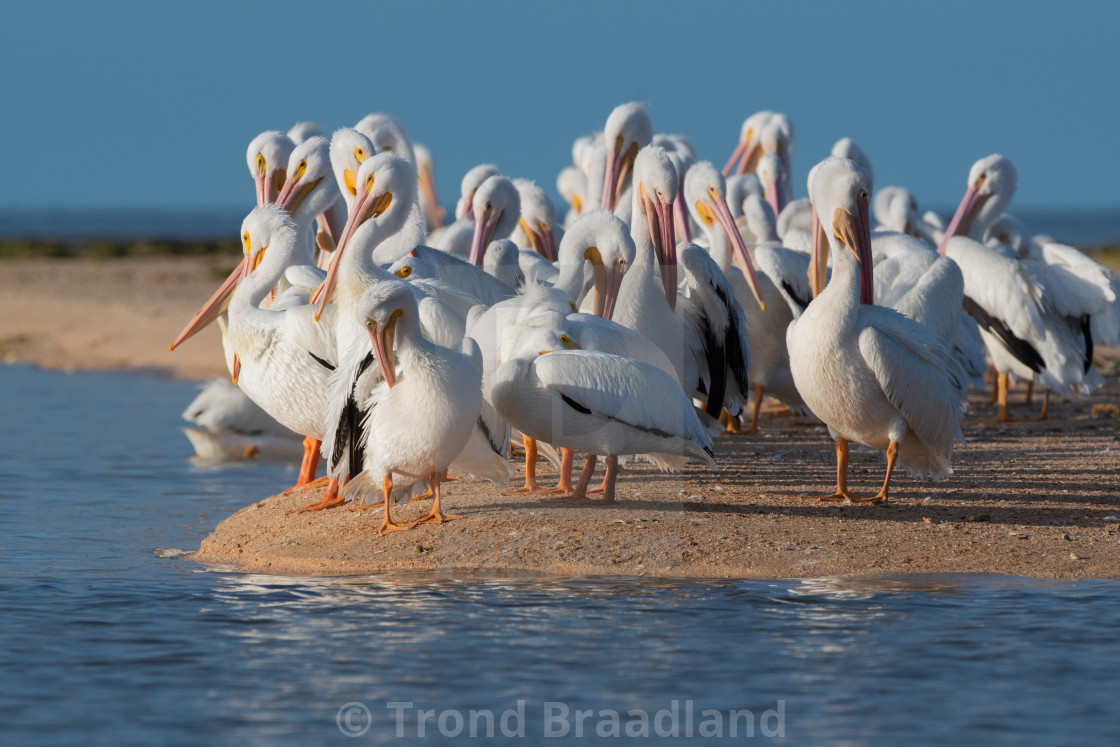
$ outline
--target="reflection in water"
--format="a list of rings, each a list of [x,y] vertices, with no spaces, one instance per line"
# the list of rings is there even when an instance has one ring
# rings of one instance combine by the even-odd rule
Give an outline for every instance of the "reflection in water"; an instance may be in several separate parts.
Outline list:
[[[290,484],[293,473],[279,466],[221,468],[191,465],[189,447],[176,432],[178,414],[193,385],[137,376],[64,374],[0,367],[0,405],[11,426],[0,430],[4,548],[0,555],[0,671],[9,683],[0,698],[5,741],[98,741],[346,742],[334,720],[341,705],[357,701],[370,709],[370,728],[363,741],[394,741],[392,702],[412,702],[416,708],[502,711],[524,701],[527,736],[542,735],[545,702],[558,701],[573,709],[664,709],[674,700],[693,700],[697,709],[765,711],[784,701],[786,735],[800,741],[949,739],[1037,741],[1112,736],[1117,675],[1115,633],[1120,625],[1120,582],[1043,583],[987,577],[851,578],[756,581],[663,581],[643,579],[565,579],[427,572],[305,579],[233,574],[152,555],[153,547],[194,547],[215,523],[241,505]],[[110,438],[105,435],[121,421],[137,425]]]

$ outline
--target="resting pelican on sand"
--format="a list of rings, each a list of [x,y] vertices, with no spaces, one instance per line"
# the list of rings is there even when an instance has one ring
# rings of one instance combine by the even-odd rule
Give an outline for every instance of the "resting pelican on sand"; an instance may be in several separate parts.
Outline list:
[[[980,243],[989,228],[1001,217],[1014,195],[1018,175],[1010,160],[994,154],[976,162],[970,170],[967,189],[939,247],[939,252],[953,259],[959,265],[964,278],[965,310],[976,320],[991,362],[998,374],[997,387],[998,409],[995,422],[1012,421],[1006,409],[1010,374],[1041,383],[1047,390],[1074,391],[1096,387],[1102,379],[1090,368],[1092,325],[1085,300],[1098,300],[1084,285],[1060,283],[1045,262],[1023,261],[1013,248],[995,242],[988,246]],[[1040,417],[1046,418],[1046,405]]]
[[[945,346],[929,329],[892,310],[872,305],[873,289],[869,207],[871,188],[869,175],[851,161],[831,157],[816,166],[810,176],[811,196],[834,259],[831,282],[788,329],[787,338],[792,375],[809,408],[825,423],[836,442],[837,490],[823,500],[885,502],[896,461],[915,475],[941,478],[951,474],[950,458],[955,440],[963,440],[960,427],[966,400],[961,385],[963,374]],[[887,470],[882,489],[872,498],[855,498],[847,489],[849,440],[887,452]]]
[[[680,470],[690,456],[714,467],[710,435],[700,423],[690,401],[670,375],[652,366],[627,358],[597,352],[565,349],[562,342],[556,350],[523,348],[521,354],[502,365],[495,374],[492,389],[493,402],[499,413],[528,437],[588,454],[575,492],[560,499],[567,503],[614,503],[618,455],[647,454],[663,469]],[[587,490],[599,455],[607,457],[603,500],[587,499]]]
[[[182,417],[194,426],[182,429],[194,448],[197,457],[204,460],[235,460],[256,457],[271,459],[299,458],[304,452],[298,435],[278,423],[245,395],[240,389],[225,378],[215,378],[203,386],[202,390],[183,412]]]
[[[357,365],[366,367],[375,357],[384,382],[373,392],[359,440],[363,454],[352,458],[352,469],[362,468],[344,488],[346,497],[364,497],[380,487],[384,497],[384,518],[378,535],[427,523],[440,524],[460,516],[442,513],[440,482],[442,474],[466,446],[481,411],[481,371],[472,359],[458,352],[430,343],[421,332],[417,303],[412,289],[400,281],[383,281],[365,291],[356,308],[359,323],[366,328],[374,351]],[[395,474],[412,480],[430,479],[434,499],[430,513],[415,523],[398,524],[391,521],[390,506]]]

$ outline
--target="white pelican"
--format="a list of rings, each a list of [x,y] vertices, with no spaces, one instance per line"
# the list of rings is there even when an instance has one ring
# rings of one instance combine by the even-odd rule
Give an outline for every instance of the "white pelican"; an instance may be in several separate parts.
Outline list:
[[[354,203],[357,189],[357,170],[365,160],[376,153],[377,149],[365,135],[351,128],[341,128],[332,135],[330,146],[330,159],[333,172],[346,206],[347,216]]]
[[[837,445],[837,490],[822,500],[885,501],[896,461],[915,475],[941,478],[951,474],[950,458],[955,440],[962,440],[960,425],[966,401],[961,385],[963,374],[947,349],[929,329],[892,310],[872,305],[873,289],[869,206],[871,185],[869,176],[852,161],[830,157],[815,167],[810,177],[811,196],[834,257],[831,281],[787,331],[791,371],[805,402],[827,426]],[[887,451],[887,472],[882,488],[873,498],[855,498],[847,489],[848,441]]]
[[[293,150],[288,162],[287,179],[276,199],[276,206],[291,213],[308,248],[306,263],[322,267],[335,247],[346,218],[345,206],[337,182],[333,177],[329,151],[331,143],[325,137],[318,136],[307,139]],[[319,262],[314,262],[310,249],[313,244],[320,249]],[[318,229],[312,237],[312,220],[318,221]],[[303,264],[298,257],[297,264]]]
[[[286,178],[285,170],[290,155],[295,145],[287,135],[278,131],[270,130],[261,133],[250,142],[246,154],[247,165],[256,187],[257,206],[272,203],[283,185]]]
[[[544,190],[529,179],[514,179],[513,183],[519,194],[520,214],[517,227],[513,231],[510,237],[519,247],[531,247],[549,262],[556,262],[558,240],[562,238],[563,231],[556,223],[556,213],[554,205]]]
[[[474,215],[474,228],[468,257],[471,264],[481,267],[485,248],[494,240],[510,238],[519,223],[521,209],[518,191],[511,180],[500,175],[490,177],[480,185],[475,192],[472,204],[472,211]]]
[[[606,168],[602,182],[603,186],[600,199],[600,207],[616,212],[616,206],[629,208],[630,204],[620,199],[629,182],[630,172],[639,150],[651,143],[653,135],[651,120],[645,105],[639,102],[630,102],[617,106],[609,115],[604,128],[603,141],[606,147]],[[626,210],[620,217],[625,220],[629,217]]]
[[[1014,195],[1018,175],[1012,163],[1002,156],[994,155],[978,160],[970,170],[966,192],[946,231],[938,250],[958,263],[964,277],[965,309],[976,321],[997,376],[997,423],[1011,420],[1006,408],[1009,375],[1039,382],[1048,390],[1073,391],[1092,388],[1101,384],[1100,376],[1088,365],[1092,327],[1090,308],[1096,308],[1102,296],[1091,291],[1093,283],[1061,283],[1061,275],[1051,271],[1046,261],[1023,261],[1013,248],[996,242],[986,245],[979,243],[1004,212]],[[1041,418],[1047,417],[1045,404]]]
[[[782,155],[788,173],[794,145],[794,135],[792,122],[786,115],[763,109],[745,119],[741,126],[739,143],[721,173],[726,177],[732,173],[744,174],[755,171],[758,159],[765,151],[762,141],[763,133],[771,127],[775,128],[768,137],[772,142],[768,143],[771,148],[775,147],[773,143],[782,142],[785,151]]]
[[[287,135],[292,141],[297,146],[314,137],[325,137],[326,133],[318,123],[310,121],[303,121],[295,124],[288,130]]]
[[[475,193],[482,184],[492,176],[501,175],[496,166],[492,164],[481,164],[469,170],[461,181],[460,196],[456,203],[455,211],[456,221],[429,236],[429,241],[432,246],[446,252],[468,256],[475,228],[473,201]]]
[[[557,177],[556,186],[557,190],[561,196],[570,206],[562,224],[567,229],[581,214],[584,207],[588,203],[586,178],[582,171],[572,165],[561,170]]]
[[[663,469],[680,470],[689,456],[714,467],[710,435],[700,423],[690,401],[670,375],[648,364],[614,355],[560,347],[556,350],[528,350],[502,365],[495,374],[491,392],[498,412],[526,436],[588,454],[575,492],[559,499],[568,503],[614,503],[618,455],[647,454]],[[587,492],[598,455],[606,456],[606,476],[603,500],[587,499]]]
[[[479,418],[481,403],[481,372],[474,361],[460,353],[431,343],[421,333],[418,309],[413,291],[401,281],[384,281],[367,289],[357,305],[358,321],[366,328],[383,381],[372,393],[371,400],[363,409],[369,414],[358,425],[361,429],[360,452],[351,457],[351,469],[358,471],[345,488],[344,496],[359,499],[380,489],[384,497],[384,518],[378,535],[428,523],[436,524],[462,517],[441,512],[440,476],[464,449]],[[389,513],[396,474],[415,481],[429,478],[434,499],[430,513],[415,523],[394,524]],[[357,365],[370,365],[368,357]]]
[[[355,125],[354,129],[366,135],[374,145],[378,152],[388,151],[405,160],[415,169],[417,163],[411,140],[403,126],[395,117],[384,113],[373,113],[366,116]]]
[[[203,386],[201,391],[182,413],[182,417],[194,426],[182,429],[194,448],[197,457],[204,460],[235,460],[259,456],[268,459],[299,459],[305,452],[298,435],[278,423],[245,395],[240,389],[225,378],[215,378]]]
[[[874,184],[874,170],[869,158],[861,148],[849,137],[845,137],[836,141],[831,150],[830,155],[834,157],[845,158],[853,161],[867,172],[873,186]]]
[[[425,278],[438,279],[470,294],[480,302],[488,306],[516,295],[515,287],[503,283],[482,269],[471,264],[459,256],[425,246],[417,246],[407,255],[398,260],[389,267],[387,271],[402,279]]]
[[[326,397],[328,380],[337,363],[336,348],[332,324],[315,324],[313,307],[307,304],[282,310],[260,309],[261,304],[303,243],[291,216],[272,205],[256,207],[243,222],[241,236],[246,256],[243,275],[229,302],[228,339],[234,353],[233,378],[245,394],[282,425],[311,439],[322,440],[324,434],[323,417],[327,404]],[[337,481],[333,481],[322,503],[330,505],[337,495]],[[315,463],[308,465],[306,457],[300,481],[315,474]]]
[[[807,303],[806,273],[808,264],[807,256],[772,244],[755,246],[752,258],[726,204],[724,179],[710,162],[699,162],[685,177],[685,200],[706,232],[712,258],[726,276],[742,308],[750,351],[750,370],[748,378],[753,389],[752,423],[747,433],[757,429],[757,417],[764,393],[768,392],[794,409],[804,405],[790,374],[785,342],[785,329]],[[736,433],[738,429],[733,420],[729,432]],[[738,259],[740,267],[732,267],[733,257]]]
[[[417,161],[417,167],[420,189],[420,198],[425,216],[428,233],[442,228],[445,212],[439,201],[438,192],[435,181],[433,160],[430,151],[423,145],[418,143],[413,146]]]

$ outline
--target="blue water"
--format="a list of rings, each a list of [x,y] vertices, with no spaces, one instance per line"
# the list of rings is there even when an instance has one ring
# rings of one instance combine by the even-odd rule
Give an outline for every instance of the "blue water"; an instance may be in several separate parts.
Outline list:
[[[750,709],[735,721],[741,737],[750,719],[757,741],[777,732],[782,743],[1109,743],[1117,736],[1116,703],[1120,687],[1120,581],[1064,583],[961,576],[868,580],[680,581],[502,578],[441,574],[405,574],[313,580],[233,574],[153,555],[153,548],[193,548],[222,517],[290,483],[296,473],[285,466],[198,467],[189,460],[190,447],[178,431],[178,414],[194,385],[138,375],[56,373],[12,365],[0,368],[0,730],[4,744],[196,744],[213,738],[223,743],[343,744],[396,742],[398,713],[404,741],[454,743],[469,734],[470,710],[484,736],[487,710],[495,715],[494,740],[534,744],[566,727],[572,742],[579,708],[595,711],[584,722],[585,739],[609,743],[610,711],[638,734],[647,715],[648,742],[672,730],[675,700],[679,734],[698,737],[706,709],[728,734],[731,710]],[[417,710],[433,710],[419,739]],[[504,711],[513,738],[501,739]]]

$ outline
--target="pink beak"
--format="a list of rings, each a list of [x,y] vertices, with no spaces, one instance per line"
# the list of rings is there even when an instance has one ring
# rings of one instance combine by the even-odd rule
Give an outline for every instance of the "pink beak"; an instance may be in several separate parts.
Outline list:
[[[610,321],[612,317],[623,277],[623,271],[616,266],[607,271],[606,282],[606,287],[604,293],[604,305],[602,317]]]
[[[299,187],[299,180],[292,177],[288,177],[275,201],[276,207],[285,210],[289,210],[289,205],[291,200],[296,193]]]
[[[683,189],[678,191],[674,201],[674,211],[676,222],[676,228],[677,234],[681,241],[692,241],[691,230],[691,226],[684,202]]]
[[[353,235],[364,220],[364,217],[368,211],[373,200],[371,192],[367,191],[360,198],[356,200],[343,228],[342,236],[335,249],[327,276],[323,284],[314,318],[318,322],[327,305],[331,301],[337,282],[337,274],[343,252],[349,243]]]
[[[501,214],[496,217],[493,221],[489,221],[489,211],[484,211],[483,215],[475,219],[475,227],[469,257],[470,263],[481,268],[486,248],[489,244]]]
[[[950,223],[938,248],[938,254],[944,254],[948,240],[957,235],[962,223],[968,218],[975,209],[980,198],[979,191],[973,186],[969,186]]]
[[[779,216],[783,207],[782,202],[782,191],[777,180],[771,180],[765,186],[764,191],[766,200],[773,210],[775,218]]]
[[[378,365],[387,384],[391,389],[396,383],[396,379],[394,367],[389,364],[389,352],[387,349],[384,330],[380,328],[376,330],[370,330],[369,333],[375,355]]]
[[[760,282],[744,242],[740,234],[724,198],[720,195],[714,200],[716,216],[732,244],[739,259],[748,282],[761,309],[765,310],[765,303],[761,296],[761,289]]]
[[[613,212],[615,205],[615,201],[616,183],[621,172],[622,154],[611,148],[607,154],[607,167],[605,172],[603,190],[601,198],[601,207]]]
[[[168,347],[171,352],[178,346],[213,322],[226,310],[229,300],[241,279],[247,274],[248,258],[245,256],[226,279],[199,310],[194,315],[189,323]]]
[[[270,188],[270,181],[267,176],[256,176],[254,179],[256,194],[256,203],[258,207],[269,203],[268,195]]]
[[[861,272],[861,304],[870,305],[874,303],[874,284],[873,263],[870,230],[869,199],[858,199],[859,211],[859,248]]]
[[[726,177],[730,174],[732,170],[740,160],[747,149],[748,145],[748,141],[741,141],[734,150],[728,162],[726,163],[721,172],[724,177]]]

